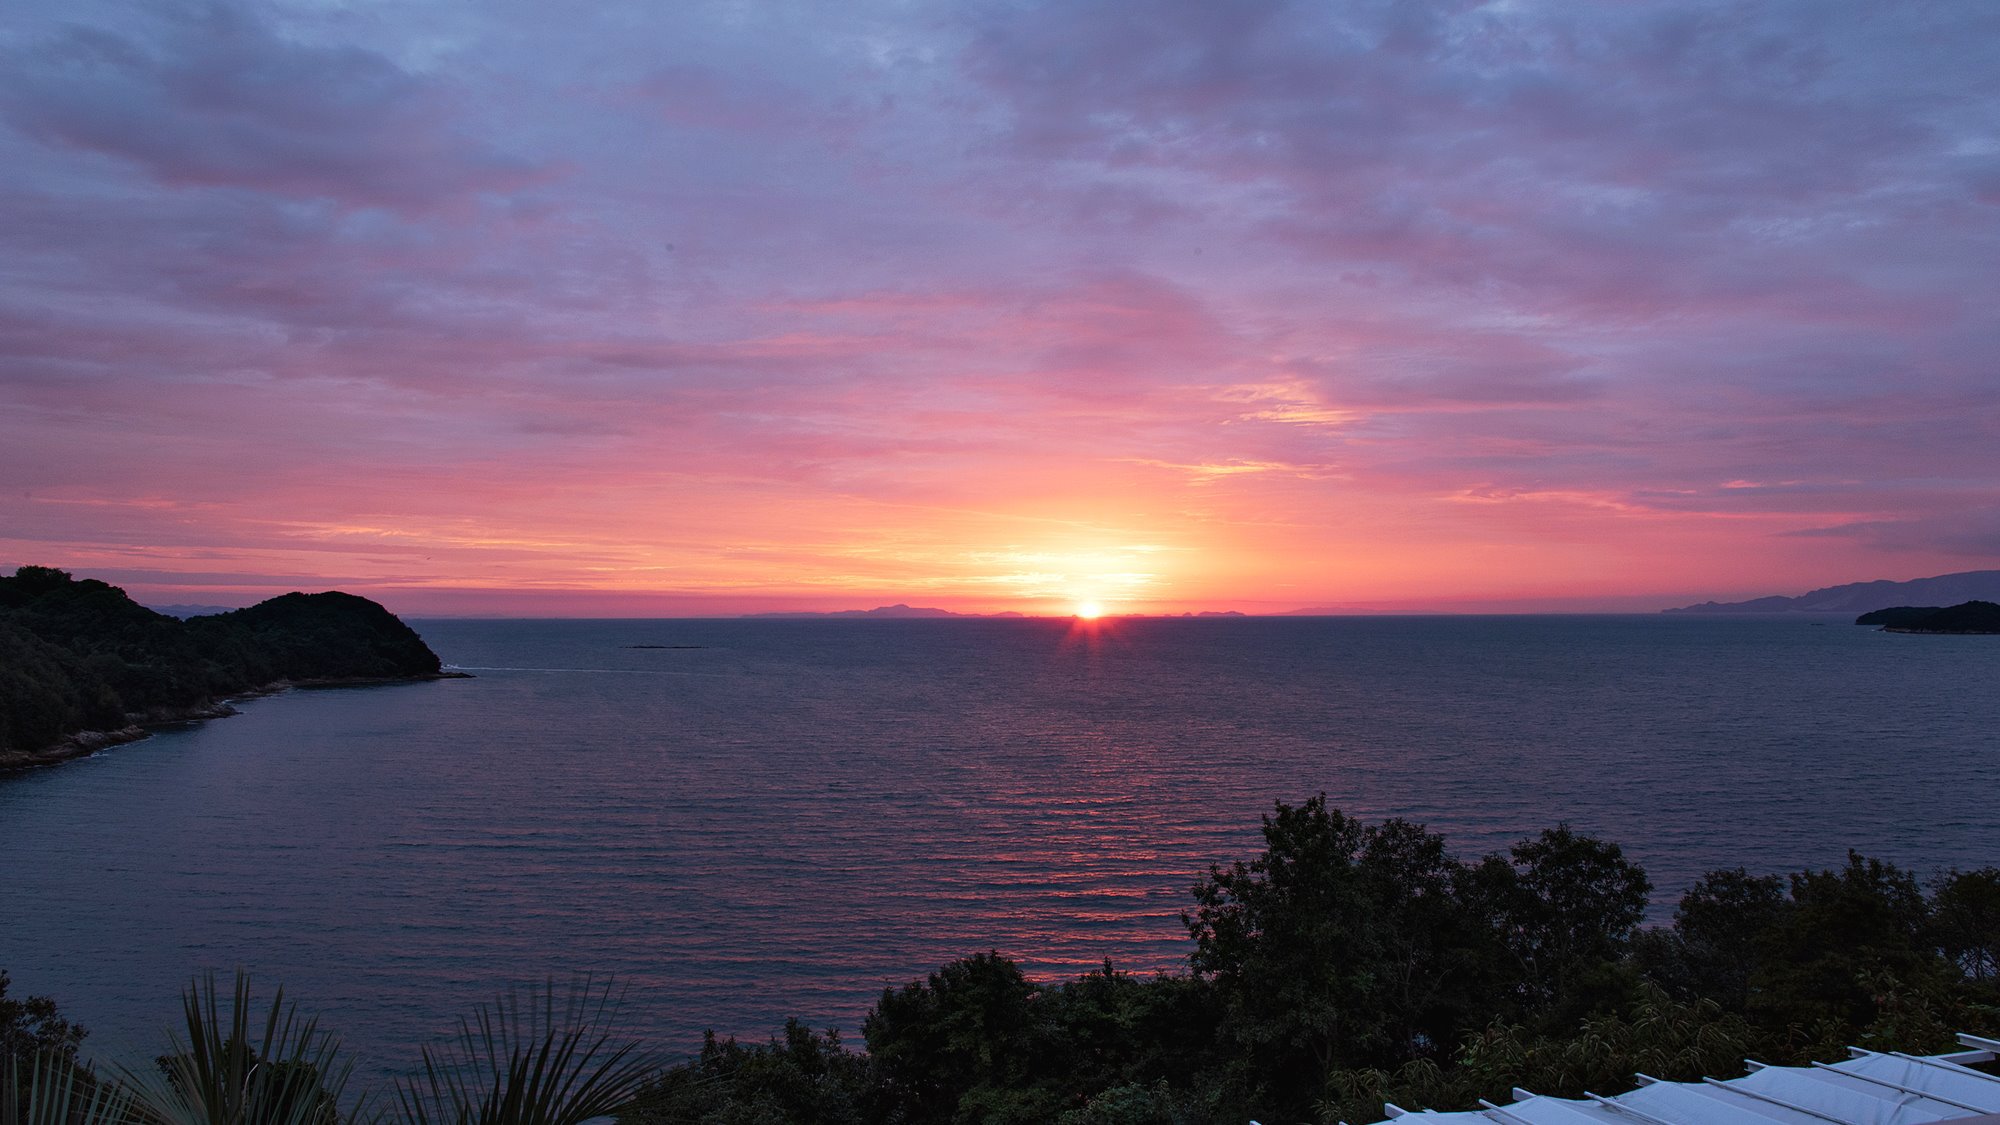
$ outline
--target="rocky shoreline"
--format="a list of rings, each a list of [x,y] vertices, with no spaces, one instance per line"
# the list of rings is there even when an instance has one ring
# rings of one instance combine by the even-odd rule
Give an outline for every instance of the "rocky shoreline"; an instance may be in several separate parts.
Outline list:
[[[126,714],[127,725],[111,730],[78,731],[35,751],[0,751],[0,774],[55,765],[91,755],[111,747],[145,739],[156,729],[191,722],[229,717],[240,713],[232,701],[259,698],[295,689],[309,689],[376,686],[474,677],[464,672],[444,671],[409,676],[383,677],[319,678],[276,681],[196,706]]]

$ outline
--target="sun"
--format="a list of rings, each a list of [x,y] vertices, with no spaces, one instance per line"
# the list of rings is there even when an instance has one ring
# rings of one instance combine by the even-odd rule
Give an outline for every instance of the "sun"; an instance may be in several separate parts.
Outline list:
[[[1075,609],[1075,617],[1088,620],[1099,618],[1103,612],[1102,606],[1096,600],[1087,600],[1078,603]]]

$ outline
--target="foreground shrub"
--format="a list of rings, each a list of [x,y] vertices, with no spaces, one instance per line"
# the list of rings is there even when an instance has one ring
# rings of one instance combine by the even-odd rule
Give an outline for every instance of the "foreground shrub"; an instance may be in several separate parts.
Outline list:
[[[1847,1043],[1915,1052],[1950,1048],[1952,1030],[2000,1034],[2000,871],[1951,872],[1924,885],[1894,865],[1852,854],[1843,869],[1770,877],[1735,869],[1707,873],[1682,899],[1671,926],[1639,928],[1650,883],[1616,846],[1559,826],[1471,863],[1450,855],[1441,837],[1407,821],[1368,826],[1326,806],[1323,796],[1265,817],[1262,854],[1209,872],[1184,920],[1193,942],[1189,974],[1136,977],[1106,966],[1065,982],[1038,983],[999,953],[975,954],[883,995],[862,1025],[866,1054],[794,1021],[761,1046],[708,1036],[696,1059],[659,1071],[610,1034],[610,991],[579,987],[481,1008],[448,1047],[424,1051],[421,1069],[381,1114],[347,1098],[337,1045],[277,1000],[257,1023],[241,976],[226,1014],[212,979],[188,992],[186,1030],[158,1074],[101,1081],[73,1063],[83,1030],[63,1021],[48,1001],[7,1002],[0,973],[0,1125],[575,1125],[610,1114],[630,1125],[1169,1125],[1377,1118],[1382,1103],[1453,1110],[1506,1099],[1512,1086],[1564,1097],[1627,1090],[1639,1071],[1679,1081],[1735,1073],[1745,1056],[1788,1065],[1839,1057]]]
[[[155,1075],[124,1071],[124,1085],[131,1091],[141,1115],[156,1125],[336,1125],[340,1118],[339,1100],[353,1065],[339,1060],[339,1042],[319,1030],[316,1019],[301,1019],[279,990],[263,1020],[261,1034],[253,1040],[249,979],[239,970],[227,1014],[220,1010],[216,982],[212,973],[184,993],[185,1040],[172,1035],[172,1052],[159,1058]]]
[[[614,1009],[609,986],[593,990],[587,982],[569,991],[559,1008],[553,984],[530,996],[525,1006],[514,996],[492,1006],[481,1006],[472,1018],[463,1022],[455,1043],[439,1050],[424,1048],[421,1076],[399,1085],[399,1113],[403,1125],[581,1125],[586,1120],[626,1112],[656,1066],[631,1043],[615,1042],[611,1026]]]
[[[624,1120],[630,1125],[860,1125],[875,1118],[866,1108],[875,1100],[872,1069],[867,1058],[846,1050],[835,1030],[818,1034],[796,1020],[789,1020],[781,1036],[764,1045],[743,1046],[734,1039],[706,1035],[700,1056],[688,1064],[667,1071],[648,1082]]]

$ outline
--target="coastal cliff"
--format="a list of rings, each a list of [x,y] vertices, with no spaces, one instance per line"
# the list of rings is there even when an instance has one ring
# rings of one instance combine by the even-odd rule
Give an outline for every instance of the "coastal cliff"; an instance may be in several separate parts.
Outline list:
[[[0,770],[52,763],[143,736],[146,725],[232,714],[226,698],[306,684],[356,683],[444,677],[439,659],[414,631],[377,603],[345,593],[287,594],[246,609],[183,621],[139,606],[116,586],[45,567],[21,567],[13,577],[0,577]]]

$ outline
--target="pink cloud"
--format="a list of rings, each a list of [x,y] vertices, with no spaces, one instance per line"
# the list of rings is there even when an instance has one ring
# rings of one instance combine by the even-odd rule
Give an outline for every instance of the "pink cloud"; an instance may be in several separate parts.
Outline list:
[[[0,546],[31,562],[76,560],[240,588],[313,577],[398,591],[658,589],[675,597],[1006,598],[998,558],[1084,573],[1118,543],[1158,546],[1161,603],[1289,589],[1301,600],[1449,599],[1482,582],[1509,597],[1612,596],[1620,575],[1660,591],[1755,579],[1800,587],[1850,578],[1831,569],[1953,569],[1991,544],[1976,518],[1995,502],[1994,290],[2000,215],[1991,205],[1994,14],[1976,3],[1879,14],[1801,3],[1740,10],[1657,2],[1601,11],[1486,5],[1104,4],[822,11],[617,5],[564,15],[412,5],[394,23],[348,10],[27,5],[0,78]]]

